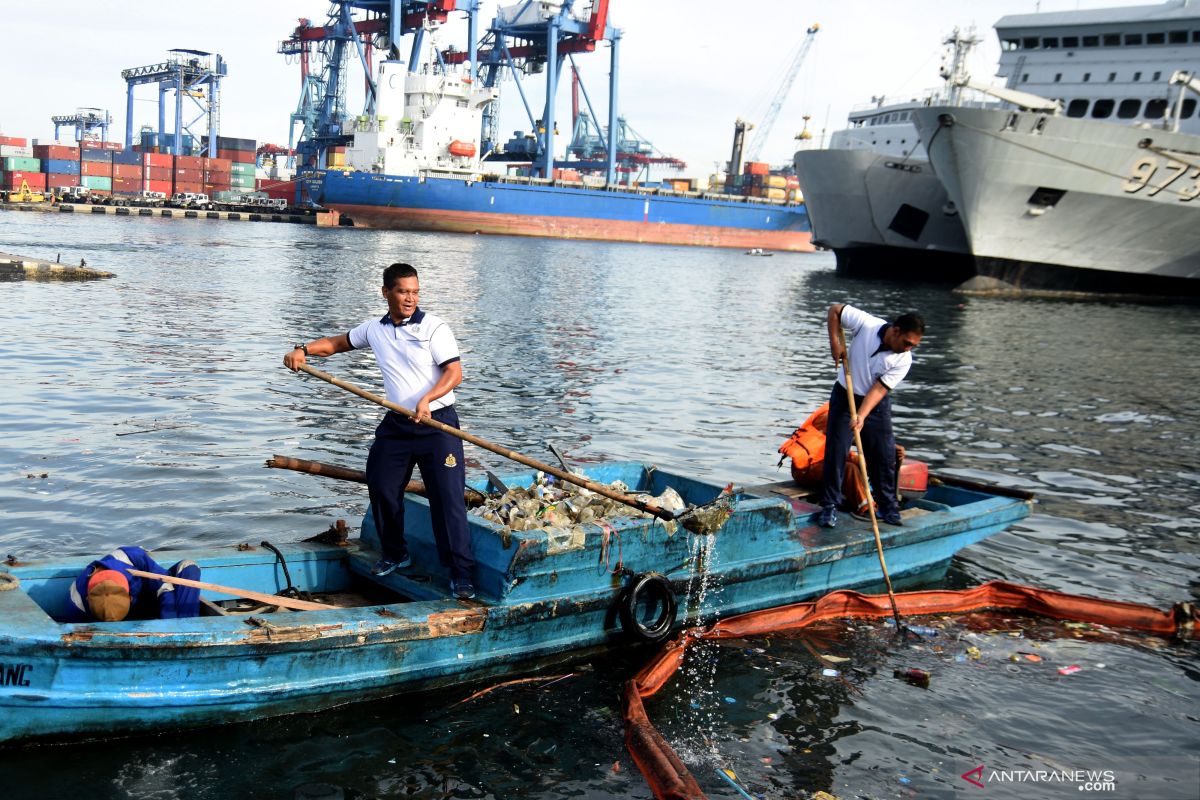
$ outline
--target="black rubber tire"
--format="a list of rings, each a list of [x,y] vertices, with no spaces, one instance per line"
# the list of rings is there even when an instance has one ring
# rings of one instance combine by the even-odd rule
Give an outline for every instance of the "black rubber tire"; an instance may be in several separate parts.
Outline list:
[[[669,636],[676,620],[677,602],[669,582],[665,577],[658,573],[646,573],[635,577],[622,594],[618,602],[618,614],[621,625],[626,634],[639,642],[660,643]],[[652,619],[644,620],[639,605],[647,609],[657,609]]]

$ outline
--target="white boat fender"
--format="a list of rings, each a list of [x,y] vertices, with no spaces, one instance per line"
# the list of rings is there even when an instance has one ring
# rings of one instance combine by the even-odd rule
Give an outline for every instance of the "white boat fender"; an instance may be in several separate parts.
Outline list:
[[[625,588],[618,600],[618,615],[624,632],[637,641],[656,643],[663,641],[670,635],[677,616],[677,602],[669,581],[662,574],[651,572],[636,576]]]

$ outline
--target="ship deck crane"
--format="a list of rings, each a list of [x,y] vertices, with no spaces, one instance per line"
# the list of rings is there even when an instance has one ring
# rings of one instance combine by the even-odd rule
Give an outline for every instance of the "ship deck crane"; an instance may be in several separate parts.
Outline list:
[[[579,95],[581,87],[577,70],[572,67],[572,137],[566,153],[578,160],[564,162],[564,166],[590,172],[605,170],[606,142],[607,129],[602,129],[590,111],[581,108]],[[682,170],[687,166],[684,161],[663,153],[629,126],[625,118],[618,116],[616,171],[625,181],[648,179],[650,165],[659,165],[675,170]]]
[[[797,49],[782,78],[761,123],[757,127],[757,132],[752,141],[746,156],[746,161],[758,161],[761,153],[791,89],[799,70],[811,48],[820,25],[814,23],[806,32],[805,38]]]
[[[363,67],[365,79],[365,114],[373,113],[375,100],[372,60],[373,49],[385,50],[388,59],[400,59],[400,42],[405,35],[415,34],[409,61],[409,71],[417,69],[425,31],[444,23],[451,11],[463,5],[469,13],[472,42],[478,0],[364,0],[333,0],[324,26],[314,26],[310,20],[301,18],[289,38],[280,43],[278,53],[298,59],[301,70],[301,93],[296,109],[292,114],[288,148],[295,150],[300,167],[318,168],[324,165],[328,148],[348,143],[352,139],[354,116],[347,113],[346,88],[350,54],[352,49]],[[353,18],[357,10],[366,13],[365,19]],[[298,124],[302,126],[298,140],[294,132]]]
[[[172,49],[166,62],[123,70],[121,74],[127,83],[127,94],[125,148],[133,146],[134,108],[134,91],[136,86],[149,83],[158,83],[158,136],[161,143],[166,137],[167,132],[165,96],[168,91],[175,91],[174,126],[172,142],[169,148],[175,154],[184,154],[182,137],[186,134],[194,136],[189,129],[204,118],[208,135],[208,155],[216,158],[220,121],[219,87],[221,79],[227,75],[227,65],[221,55],[190,49]],[[190,122],[185,122],[183,117],[184,97],[190,98],[200,109],[199,115]]]
[[[535,135],[533,158],[540,176],[551,177],[554,168],[555,100],[564,62],[576,53],[593,52],[600,41],[608,41],[611,45],[608,114],[608,130],[618,130],[617,91],[620,31],[608,24],[608,0],[593,0],[577,14],[574,9],[575,0],[562,0],[558,3],[525,1],[499,8],[487,33],[473,55],[450,50],[442,55],[447,63],[459,63],[469,58],[474,66],[478,57],[477,74],[485,87],[494,88],[506,71],[513,77]],[[521,79],[522,74],[531,75],[545,72],[545,100],[539,116],[531,109]],[[495,108],[485,110],[482,151],[486,154],[496,149],[498,125]],[[617,143],[612,136],[604,141],[604,170],[608,184],[615,184]],[[591,101],[584,89],[584,98],[591,112]]]

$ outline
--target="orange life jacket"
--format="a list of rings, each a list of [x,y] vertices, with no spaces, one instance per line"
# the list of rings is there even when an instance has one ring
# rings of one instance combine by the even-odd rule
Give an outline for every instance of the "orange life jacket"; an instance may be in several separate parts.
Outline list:
[[[780,465],[786,457],[791,459],[791,472],[793,479],[798,485],[816,487],[820,487],[823,476],[823,463],[825,451],[825,431],[829,410],[829,403],[825,402],[804,421],[778,449],[781,454]]]

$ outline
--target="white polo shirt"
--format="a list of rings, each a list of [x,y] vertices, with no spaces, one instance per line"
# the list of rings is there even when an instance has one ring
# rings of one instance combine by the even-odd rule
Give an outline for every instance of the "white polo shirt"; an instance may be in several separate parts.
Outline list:
[[[849,305],[844,305],[840,317],[842,328],[853,336],[848,348],[855,394],[862,396],[867,393],[876,380],[881,381],[889,390],[894,390],[902,381],[911,367],[912,359],[911,352],[896,353],[883,344],[882,335],[889,322]],[[842,387],[846,386],[843,368],[839,368],[838,382]]]
[[[418,308],[413,315],[396,326],[387,313],[380,319],[367,320],[348,333],[351,346],[356,349],[371,347],[383,376],[387,399],[412,411],[440,378],[444,367],[460,359],[459,349],[449,325],[443,320]],[[430,403],[430,409],[435,410],[455,404],[454,392],[452,391]]]

